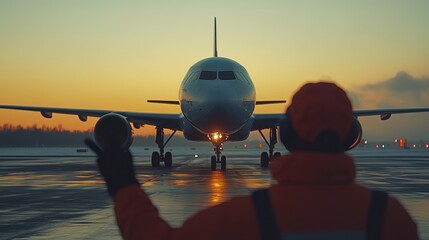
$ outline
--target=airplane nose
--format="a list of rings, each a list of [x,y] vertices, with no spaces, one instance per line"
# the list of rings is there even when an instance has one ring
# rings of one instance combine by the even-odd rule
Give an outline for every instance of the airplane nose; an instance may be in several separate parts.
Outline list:
[[[236,104],[220,102],[211,102],[202,104],[198,108],[199,114],[191,114],[195,118],[191,119],[193,124],[199,129],[204,132],[210,133],[211,132],[217,132],[231,134],[237,131],[245,123],[249,116],[243,112],[243,108]]]
[[[228,108],[224,106],[221,104],[214,104],[208,110],[206,114],[206,117],[204,129],[210,129],[210,131],[226,132],[231,131],[232,126],[231,121],[227,121],[232,118],[231,117],[231,113]]]
[[[249,119],[253,113],[252,100],[252,96],[253,92],[247,86],[240,81],[222,81],[198,81],[199,85],[193,89],[188,93],[192,101],[185,101],[181,106],[184,115],[191,124],[202,133],[207,134],[217,132],[230,135],[235,133],[242,128]]]

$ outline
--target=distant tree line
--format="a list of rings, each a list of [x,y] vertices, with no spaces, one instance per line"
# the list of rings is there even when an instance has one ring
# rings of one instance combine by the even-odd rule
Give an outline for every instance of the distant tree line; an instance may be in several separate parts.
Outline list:
[[[60,125],[55,127],[39,126],[35,125],[28,127],[24,127],[20,125],[15,126],[10,124],[5,124],[0,127],[0,147],[83,147],[84,143],[83,142],[85,138],[93,138],[93,131],[91,130],[80,131],[76,130],[66,130]],[[134,136],[133,146],[156,146],[155,141],[155,136]],[[183,136],[179,134],[172,138],[170,145],[181,146],[195,145],[195,142],[186,141]]]
[[[34,125],[30,127],[24,127],[20,125],[14,126],[10,124],[5,124],[0,127],[0,147],[77,147],[85,146],[83,142],[85,138],[93,138],[93,134],[92,130],[79,131],[77,130],[69,130],[63,129],[61,125],[54,127],[40,126]],[[142,145],[140,146],[154,145],[155,140],[153,136],[135,136],[133,145]]]
[[[5,124],[2,126],[0,126],[0,147],[38,147],[53,146],[57,147],[72,146],[83,146],[83,139],[88,137],[92,137],[92,133],[90,130],[84,131],[72,131],[63,129],[61,125],[54,127],[40,126],[34,125],[30,127],[24,127],[20,125],[14,126],[10,124]]]

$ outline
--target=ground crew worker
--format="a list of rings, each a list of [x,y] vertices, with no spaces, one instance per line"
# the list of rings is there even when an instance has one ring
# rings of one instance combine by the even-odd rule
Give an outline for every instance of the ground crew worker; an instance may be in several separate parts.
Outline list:
[[[271,164],[271,173],[277,183],[264,190],[255,191],[251,196],[234,197],[228,201],[201,211],[192,216],[179,228],[173,228],[162,218],[148,196],[141,188],[135,176],[131,153],[113,149],[104,153],[91,141],[86,142],[99,156],[98,161],[99,169],[106,182],[109,194],[114,198],[116,219],[123,239],[306,239],[398,239],[411,240],[418,239],[417,226],[397,199],[382,192],[370,190],[355,183],[355,167],[353,159],[344,153],[347,147],[345,143],[350,136],[353,123],[352,106],[345,92],[334,84],[322,82],[306,84],[295,94],[287,111],[286,117],[280,127],[280,137],[291,154],[273,160]]]

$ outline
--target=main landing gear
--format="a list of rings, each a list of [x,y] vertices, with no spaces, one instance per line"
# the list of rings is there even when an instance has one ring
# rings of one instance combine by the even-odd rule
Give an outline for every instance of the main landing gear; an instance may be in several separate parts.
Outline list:
[[[212,171],[216,170],[217,164],[220,163],[221,165],[221,170],[225,171],[226,169],[226,156],[222,155],[221,157],[221,152],[223,149],[223,143],[227,138],[228,137],[219,133],[215,133],[210,136],[209,135],[209,140],[211,140],[214,146],[214,150],[216,155],[212,155],[211,158],[211,169]]]
[[[164,142],[164,128],[158,126],[157,128],[156,126],[156,142],[158,146],[159,150],[159,152],[153,151],[151,161],[152,167],[158,167],[160,166],[160,162],[164,162],[165,167],[168,168],[172,167],[172,160],[173,160],[171,152],[166,152],[164,155],[164,148],[174,135],[176,132],[176,130],[174,130],[167,140],[167,141]]]
[[[269,142],[264,135],[260,129],[259,132],[268,146],[269,148],[269,152],[262,152],[261,155],[260,162],[260,166],[265,168],[268,167],[270,161],[274,158],[281,156],[280,152],[275,152],[274,154],[274,149],[275,145],[277,142],[277,127],[272,127],[268,130],[270,130],[269,135]]]

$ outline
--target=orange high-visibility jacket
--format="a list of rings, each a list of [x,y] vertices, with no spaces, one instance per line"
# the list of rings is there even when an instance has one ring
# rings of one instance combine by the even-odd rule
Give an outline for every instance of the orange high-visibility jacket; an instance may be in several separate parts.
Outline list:
[[[365,236],[366,222],[370,197],[370,190],[355,183],[355,166],[352,158],[344,154],[297,153],[292,154],[273,160],[271,167],[272,176],[277,180],[278,184],[272,185],[268,190],[271,203],[279,230],[282,236],[292,235],[297,236],[312,233],[331,233],[340,232],[344,234],[360,232]],[[132,185],[118,191],[115,196],[115,212],[118,225],[124,239],[260,239],[260,231],[254,205],[250,196],[235,197],[226,202],[201,211],[191,217],[179,228],[173,228],[164,220],[160,217],[157,209],[152,203],[147,194],[137,185]],[[397,239],[410,240],[418,239],[417,226],[405,209],[394,197],[389,197],[384,217],[384,225],[382,229],[382,240],[393,240]]]

